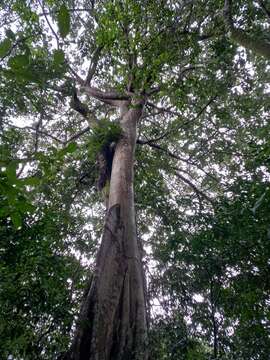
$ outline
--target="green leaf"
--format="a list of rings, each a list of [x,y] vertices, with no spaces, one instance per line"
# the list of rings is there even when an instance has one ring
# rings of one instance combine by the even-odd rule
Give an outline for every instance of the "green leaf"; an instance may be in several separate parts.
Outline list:
[[[13,183],[16,182],[17,178],[16,175],[17,163],[13,161],[9,163],[6,170],[6,173],[9,181]]]
[[[53,54],[53,61],[55,66],[58,67],[58,66],[63,64],[65,59],[65,56],[63,51],[61,50],[55,50]]]
[[[13,212],[15,213],[11,213],[10,215],[13,225],[17,228],[18,228],[22,225],[22,221],[21,216],[18,212]]]
[[[32,82],[39,83],[40,81],[39,77],[30,69],[25,69],[25,70],[18,73],[17,74],[17,79],[20,79]]]
[[[40,179],[39,179],[36,177],[30,177],[28,178],[19,180],[25,185],[34,186],[36,186],[40,184]]]
[[[10,208],[7,206],[3,206],[5,207],[0,208],[0,218],[5,217],[10,213]]]
[[[10,39],[15,40],[16,36],[14,32],[10,29],[7,29],[6,32],[6,36]]]
[[[77,144],[74,142],[70,142],[72,143],[69,143],[66,147],[62,149],[57,152],[57,158],[58,160],[62,160],[65,155],[69,153],[73,153],[77,148]]]
[[[6,56],[10,50],[12,46],[12,43],[10,39],[7,38],[1,42],[0,45],[0,57],[2,58]]]
[[[8,64],[12,69],[16,71],[21,70],[21,68],[24,68],[28,66],[29,64],[29,56],[27,55],[17,55],[9,59]]]
[[[3,182],[0,182],[0,192],[1,196],[3,194],[6,198],[7,196],[9,203],[11,200],[11,202],[15,200],[18,192],[17,191],[11,184]]]
[[[72,143],[68,144],[68,146],[64,149],[66,153],[73,153],[77,148],[77,146],[75,142],[70,142]]]
[[[16,205],[16,207],[21,213],[25,214],[29,212],[29,213],[33,213],[35,209],[35,207],[29,203],[24,200],[23,201],[19,201]]]
[[[59,12],[57,16],[57,20],[60,34],[62,38],[65,38],[69,32],[70,30],[70,14],[65,4],[62,4],[59,10]]]

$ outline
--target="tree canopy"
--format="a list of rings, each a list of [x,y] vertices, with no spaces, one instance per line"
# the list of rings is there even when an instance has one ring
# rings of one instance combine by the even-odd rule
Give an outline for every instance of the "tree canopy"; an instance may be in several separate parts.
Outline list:
[[[74,1],[50,0],[7,0],[0,8],[0,230],[0,357],[4,359],[58,359],[67,351],[74,335],[81,301],[86,297],[100,242],[106,209],[104,202],[108,195],[108,168],[103,170],[101,154],[110,156],[112,147],[122,136],[118,106],[121,101],[130,101],[128,109],[135,109],[143,98],[143,112],[138,123],[134,170],[135,174],[134,193],[137,229],[147,286],[146,292],[150,359],[225,359],[269,359],[270,245],[270,219],[269,64],[269,31],[270,7],[266,1],[251,1],[87,0]]]

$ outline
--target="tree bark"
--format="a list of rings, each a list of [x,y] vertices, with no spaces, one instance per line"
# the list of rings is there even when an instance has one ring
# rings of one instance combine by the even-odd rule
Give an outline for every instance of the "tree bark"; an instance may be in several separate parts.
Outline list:
[[[124,100],[121,107],[121,117],[120,122],[123,134],[116,147],[113,161],[110,185],[110,190],[107,211],[101,245],[98,253],[95,272],[88,292],[82,305],[78,321],[77,328],[72,346],[65,359],[74,360],[144,360],[148,359],[147,350],[147,328],[143,270],[136,232],[133,185],[133,166],[136,141],[136,127],[142,113],[143,101],[132,104]]]

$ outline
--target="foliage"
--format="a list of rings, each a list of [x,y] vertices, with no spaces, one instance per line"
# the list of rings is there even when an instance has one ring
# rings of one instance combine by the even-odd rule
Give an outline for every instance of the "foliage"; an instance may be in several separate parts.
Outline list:
[[[269,343],[267,339],[269,311],[268,307],[269,293],[269,286],[268,282],[269,272],[268,262],[269,258],[269,212],[267,206],[269,199],[269,190],[267,184],[239,180],[230,190],[235,194],[233,199],[220,199],[220,207],[213,217],[207,218],[207,227],[191,236],[187,234],[185,239],[181,236],[170,236],[162,248],[160,244],[156,244],[156,255],[162,275],[161,280],[158,272],[153,285],[156,292],[161,286],[164,299],[170,298],[171,303],[167,309],[179,312],[190,319],[188,334],[195,336],[200,333],[203,341],[210,344],[216,331],[217,340],[217,351],[223,359],[237,358],[246,359],[254,358],[267,359]]]
[[[1,321],[1,335],[0,350],[1,358],[6,359],[10,353],[14,356],[22,356],[26,359],[43,358],[50,359],[64,350],[69,342],[69,333],[71,328],[76,307],[72,300],[72,294],[81,290],[78,281],[74,284],[76,277],[83,274],[81,266],[77,260],[71,254],[63,253],[63,246],[59,240],[57,245],[56,240],[63,231],[64,221],[55,221],[56,215],[50,210],[39,220],[30,225],[31,219],[19,230],[15,231],[5,219],[1,221],[0,235],[1,241],[1,290],[0,294],[1,310],[0,315]]]
[[[22,218],[25,214],[34,212],[34,208],[25,196],[26,186],[34,186],[38,183],[38,179],[34,177],[30,177],[22,179],[17,179],[16,172],[19,162],[10,158],[13,143],[9,140],[4,144],[0,145],[0,151],[1,155],[0,162],[1,169],[0,176],[0,193],[1,205],[0,218],[10,218],[14,226],[18,229],[22,224]],[[20,141],[20,136],[13,131],[6,134],[6,138],[16,143]]]
[[[106,119],[101,119],[97,125],[93,129],[92,134],[88,138],[88,143],[87,143],[89,158],[91,161],[96,160],[97,154],[103,151],[107,147],[114,143],[116,144],[119,139],[120,139],[122,131],[121,128],[117,122],[112,122]]]
[[[58,24],[59,28],[60,35],[64,38],[66,37],[70,30],[70,15],[68,9],[65,4],[62,4],[60,7],[57,17]]]
[[[19,356],[28,359],[40,358],[49,359],[57,357],[69,344],[74,315],[78,310],[78,303],[74,300],[81,297],[86,277],[86,271],[73,253],[79,251],[81,257],[86,250],[89,255],[89,250],[93,244],[83,227],[85,222],[84,218],[77,214],[72,214],[66,200],[63,207],[62,199],[72,196],[62,193],[58,200],[48,188],[48,182],[54,182],[59,171],[50,165],[61,165],[65,156],[75,151],[76,147],[74,143],[70,143],[65,149],[54,151],[54,156],[47,157],[41,154],[35,155],[39,162],[39,171],[34,171],[37,175],[19,179],[16,169],[22,160],[14,160],[18,155],[18,150],[23,139],[19,132],[12,130],[3,133],[1,148],[1,179],[0,256],[1,260],[0,273],[1,280],[0,301],[0,357],[4,359],[11,355],[15,357]],[[90,239],[90,246],[86,247]],[[70,236],[72,236],[72,249]],[[39,176],[43,173],[42,180]],[[66,192],[71,191],[66,188]]]

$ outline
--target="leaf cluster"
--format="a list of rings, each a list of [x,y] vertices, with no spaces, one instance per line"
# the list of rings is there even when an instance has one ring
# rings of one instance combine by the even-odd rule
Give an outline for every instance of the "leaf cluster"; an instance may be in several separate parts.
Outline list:
[[[91,135],[89,136],[87,144],[89,157],[90,159],[95,160],[98,153],[102,152],[104,150],[108,147],[113,143],[117,143],[120,138],[122,134],[121,128],[118,122],[111,121],[105,118],[100,120],[98,124],[94,127]]]

